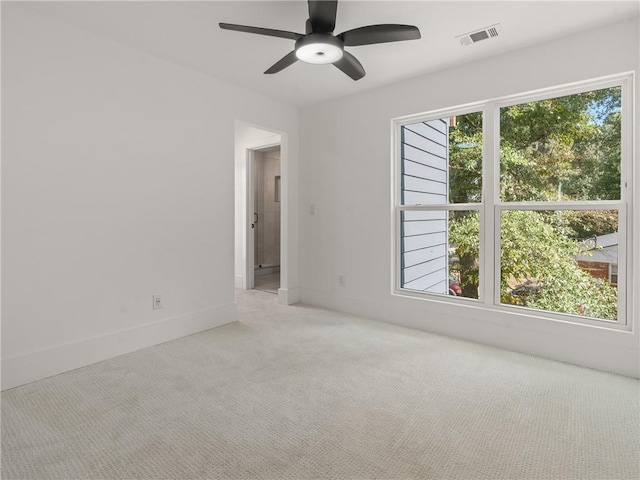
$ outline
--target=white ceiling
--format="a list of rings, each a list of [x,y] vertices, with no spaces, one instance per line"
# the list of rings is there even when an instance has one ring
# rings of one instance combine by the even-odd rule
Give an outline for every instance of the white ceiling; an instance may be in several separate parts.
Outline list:
[[[335,33],[366,25],[382,23],[414,24],[422,31],[422,40],[346,48],[360,60],[368,74],[356,83],[331,65],[310,65],[299,62],[275,75],[263,75],[263,71],[293,49],[293,41],[284,39],[220,30],[218,22],[236,23],[304,33],[304,23],[308,16],[306,0],[290,1],[224,1],[36,2],[23,3],[23,6],[213,76],[245,87],[296,106],[304,106],[347,95],[422,74],[506,52],[636,16],[640,9],[638,1],[496,1],[367,1],[343,0],[339,2]],[[499,37],[466,47],[459,46],[455,36],[497,23],[501,24],[504,33]]]

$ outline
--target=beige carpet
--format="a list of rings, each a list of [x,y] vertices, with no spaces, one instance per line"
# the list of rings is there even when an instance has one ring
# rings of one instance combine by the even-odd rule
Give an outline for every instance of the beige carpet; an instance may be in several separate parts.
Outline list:
[[[124,356],[8,391],[2,394],[2,479],[152,479],[156,478],[307,479],[640,479],[640,387],[634,380],[304,306],[281,307],[273,294],[254,291],[240,294],[240,322]]]

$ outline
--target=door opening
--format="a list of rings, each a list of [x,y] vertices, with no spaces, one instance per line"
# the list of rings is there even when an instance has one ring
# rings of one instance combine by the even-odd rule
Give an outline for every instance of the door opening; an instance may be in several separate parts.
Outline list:
[[[281,243],[281,192],[280,145],[253,149],[251,175],[253,206],[252,219],[253,255],[253,285],[255,289],[277,294],[280,287]]]
[[[292,212],[290,199],[292,195],[290,180],[290,140],[287,134],[241,121],[235,120],[235,247],[234,251],[235,287],[246,290],[255,289],[256,268],[260,274],[278,273],[277,277],[258,278],[259,287],[263,281],[270,281],[269,289],[277,292],[277,301],[286,306],[299,301],[299,288],[289,288],[292,281],[297,282],[295,256],[290,249],[292,242],[290,229]],[[262,167],[268,175],[264,178],[263,193],[266,192],[264,210],[261,215],[261,207],[254,202],[254,163],[258,172]],[[268,163],[269,157],[279,157],[278,168],[273,168]],[[265,237],[269,242],[261,250],[259,241]],[[267,254],[266,258],[259,258],[261,254]],[[255,219],[258,227],[256,235]],[[294,199],[297,191],[293,189]],[[270,272],[267,268],[274,268]]]

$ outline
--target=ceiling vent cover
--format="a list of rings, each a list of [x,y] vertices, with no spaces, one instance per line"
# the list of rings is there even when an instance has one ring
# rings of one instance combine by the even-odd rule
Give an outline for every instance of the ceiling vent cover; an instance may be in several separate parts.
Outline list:
[[[462,46],[470,45],[478,42],[484,40],[496,37],[500,35],[502,31],[500,24],[497,24],[478,30],[454,37],[459,41]]]

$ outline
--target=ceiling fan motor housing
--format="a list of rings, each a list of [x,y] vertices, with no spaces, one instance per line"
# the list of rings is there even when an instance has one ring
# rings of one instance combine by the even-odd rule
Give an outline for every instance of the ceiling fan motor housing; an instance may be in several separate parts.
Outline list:
[[[296,42],[295,47],[296,57],[303,62],[315,64],[326,64],[333,63],[341,59],[344,53],[344,46],[343,42],[340,38],[335,37],[328,33],[312,33],[299,38]]]

